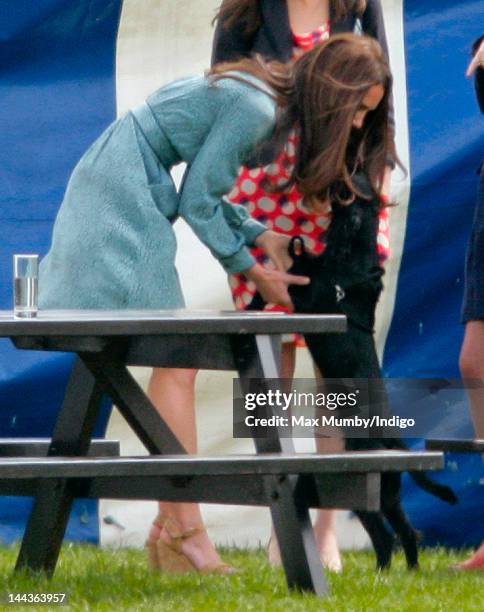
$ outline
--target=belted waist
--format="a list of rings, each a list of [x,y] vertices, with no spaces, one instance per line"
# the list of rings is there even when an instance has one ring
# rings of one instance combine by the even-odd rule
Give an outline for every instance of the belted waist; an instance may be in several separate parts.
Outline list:
[[[157,121],[149,105],[145,102],[130,111],[141,130],[154,153],[164,167],[169,168],[180,160],[179,156],[161,127]]]

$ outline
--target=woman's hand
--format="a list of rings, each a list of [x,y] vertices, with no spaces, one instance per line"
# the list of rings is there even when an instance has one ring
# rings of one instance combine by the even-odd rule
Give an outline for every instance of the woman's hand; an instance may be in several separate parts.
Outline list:
[[[466,72],[466,76],[470,77],[479,67],[484,69],[484,40],[483,40],[474,55],[473,58],[469,64]]]
[[[268,256],[275,266],[277,270],[285,272],[292,266],[292,260],[289,255],[288,250],[290,239],[290,237],[271,230],[267,230],[262,233],[256,238],[255,243],[256,246],[262,248],[267,256]]]
[[[244,271],[243,274],[254,283],[265,302],[272,304],[276,304],[287,307],[292,310],[293,306],[288,290],[288,286],[292,284],[303,285],[308,285],[311,280],[307,277],[292,275],[280,270],[270,270],[256,263],[250,268]]]
[[[390,201],[391,187],[391,176],[393,170],[391,166],[385,166],[385,170],[382,183],[381,185],[380,194],[385,201]]]

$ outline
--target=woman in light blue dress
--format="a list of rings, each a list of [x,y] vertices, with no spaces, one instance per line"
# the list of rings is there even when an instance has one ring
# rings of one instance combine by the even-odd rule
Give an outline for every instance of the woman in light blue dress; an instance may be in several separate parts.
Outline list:
[[[267,150],[273,154],[286,140],[288,132],[296,127],[299,137],[295,168],[287,185],[296,183],[308,206],[325,207],[329,201],[349,203],[358,191],[351,178],[357,169],[364,169],[375,192],[380,188],[392,139],[387,130],[391,78],[385,57],[376,40],[342,33],[303,55],[293,66],[269,65],[254,59],[214,68],[207,76],[182,79],[157,90],[143,105],[113,123],[87,151],[72,174],[54,229],[51,249],[40,265],[40,308],[180,308],[184,303],[174,263],[176,246],[172,225],[178,216],[183,217],[228,273],[243,272],[256,286],[265,301],[290,306],[288,283],[306,284],[308,279],[287,275],[287,238],[271,231],[250,217],[244,207],[226,203],[223,198],[233,187],[239,167],[252,159],[257,166]],[[232,569],[221,561],[204,528],[198,505],[162,503],[147,543],[152,568],[227,573]],[[189,454],[197,452],[194,407],[194,370],[154,369],[147,394]],[[265,250],[277,267],[270,271],[256,263],[246,246],[256,244]],[[176,191],[170,175],[170,168],[183,160],[188,166],[180,191]]]

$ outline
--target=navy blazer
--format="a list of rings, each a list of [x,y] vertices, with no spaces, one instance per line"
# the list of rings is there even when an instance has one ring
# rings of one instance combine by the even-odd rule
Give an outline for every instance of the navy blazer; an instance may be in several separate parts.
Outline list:
[[[218,21],[215,32],[212,49],[212,64],[223,61],[231,61],[257,53],[268,59],[273,59],[285,62],[292,60],[293,50],[292,34],[289,23],[287,4],[285,0],[260,0],[261,24],[258,30],[249,36],[244,35],[244,22],[235,22],[230,28],[226,28]],[[330,13],[331,33],[352,32],[360,28],[363,33],[377,39],[388,58],[388,49],[380,0],[368,0],[366,9],[362,15],[349,14],[334,24]]]
[[[484,70],[481,66],[476,70],[475,79],[475,84],[477,99],[482,113],[484,113]]]
[[[475,85],[476,95],[481,112],[484,113],[484,69],[482,66],[478,66],[475,73]],[[482,36],[477,39],[473,45],[473,56],[476,53],[480,45],[484,39],[484,36]]]
[[[244,35],[244,21],[238,21],[227,29],[218,20],[215,31],[212,48],[212,64],[225,61],[233,61],[259,52],[264,58],[286,62],[291,60],[293,56],[293,43],[286,0],[259,0],[261,15],[261,25],[251,36]],[[366,9],[362,15],[349,14],[334,24],[330,13],[331,27],[331,34],[346,32],[360,32],[376,39],[379,43],[388,59],[388,48],[380,0],[367,0]],[[394,124],[393,97],[390,95],[389,122],[390,129],[394,132]]]

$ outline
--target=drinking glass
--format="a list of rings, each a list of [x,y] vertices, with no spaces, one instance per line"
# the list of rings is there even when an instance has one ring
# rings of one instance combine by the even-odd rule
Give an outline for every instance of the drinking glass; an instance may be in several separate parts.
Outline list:
[[[14,318],[31,318],[36,317],[38,308],[38,254],[14,254],[13,260],[14,298]]]

